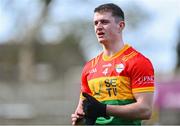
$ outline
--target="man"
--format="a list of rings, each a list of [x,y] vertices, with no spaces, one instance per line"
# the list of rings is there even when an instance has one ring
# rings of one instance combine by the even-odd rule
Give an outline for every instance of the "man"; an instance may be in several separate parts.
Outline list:
[[[136,124],[139,125],[141,124],[141,120],[145,120],[151,117],[153,99],[154,85],[154,72],[153,67],[150,61],[144,56],[129,45],[124,43],[122,35],[122,32],[125,26],[124,14],[120,7],[111,3],[98,6],[94,11],[94,27],[97,38],[99,42],[103,48],[103,52],[88,62],[87,63],[82,71],[81,94],[78,106],[74,114],[71,115],[72,119],[72,124],[75,125],[78,121],[80,119],[84,117],[86,120],[86,124],[119,125],[127,124],[132,125]]]

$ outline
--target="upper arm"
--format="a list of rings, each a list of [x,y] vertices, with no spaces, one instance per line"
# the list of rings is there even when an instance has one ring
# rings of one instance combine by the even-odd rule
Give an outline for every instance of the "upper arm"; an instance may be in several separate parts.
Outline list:
[[[88,73],[89,75],[89,71],[90,67],[89,69],[89,64],[86,64],[83,69],[82,71],[81,78],[81,93],[84,92],[88,93],[89,95],[91,92],[91,91],[88,85],[87,79]],[[82,94],[81,97],[82,99]]]
[[[147,92],[145,93],[135,93],[134,96],[136,100],[136,102],[131,104],[123,105],[107,105],[107,107],[106,111],[108,115],[118,116],[123,118],[132,119],[138,119],[143,120],[150,119],[152,112],[153,95],[153,93]]]
[[[136,100],[136,104],[139,110],[142,114],[141,117],[143,117],[146,119],[150,118],[152,111],[153,100],[154,94],[154,70],[152,64],[149,59],[145,58],[145,57],[140,55],[140,56],[135,59],[132,69],[131,74],[132,88],[132,92]]]
[[[138,104],[144,109],[146,109],[151,110],[153,102],[154,90],[154,70],[152,65],[150,61],[146,58],[142,56],[141,56],[135,60],[135,64],[133,65],[131,78],[132,80],[132,92]]]
[[[146,92],[144,93],[135,93],[134,96],[136,100],[136,104],[138,105],[139,110],[140,110],[142,115],[140,115],[146,119],[149,119],[151,116],[152,112],[153,100],[154,94],[151,92]]]
[[[142,105],[142,106],[146,106],[150,108],[152,107],[154,94],[151,92],[148,92],[144,93],[135,93],[134,96],[136,100],[136,102]]]
[[[133,94],[142,93],[154,92],[154,69],[150,61],[146,58],[142,56],[137,57],[134,61],[134,63],[132,63],[130,74],[131,82],[132,92]]]

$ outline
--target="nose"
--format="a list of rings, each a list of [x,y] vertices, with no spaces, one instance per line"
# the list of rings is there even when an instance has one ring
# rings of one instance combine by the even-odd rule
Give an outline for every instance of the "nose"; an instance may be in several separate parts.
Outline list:
[[[98,22],[96,26],[97,31],[98,30],[102,30],[103,26],[101,22]]]

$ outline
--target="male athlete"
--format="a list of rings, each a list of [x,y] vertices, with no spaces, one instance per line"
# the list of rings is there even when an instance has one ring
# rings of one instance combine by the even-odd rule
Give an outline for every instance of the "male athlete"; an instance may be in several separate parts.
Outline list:
[[[144,56],[129,45],[124,43],[122,35],[122,32],[125,26],[124,14],[120,7],[111,3],[98,6],[94,11],[94,27],[97,38],[99,42],[103,47],[103,51],[99,55],[88,62],[84,67],[82,72],[81,93],[79,103],[76,110],[74,114],[71,115],[72,119],[72,124],[75,125],[81,118],[85,118],[85,123],[88,124],[117,125],[121,125],[125,124],[134,125],[140,125],[142,120],[150,119],[152,111],[153,96],[154,88],[154,70],[152,65],[150,61]]]

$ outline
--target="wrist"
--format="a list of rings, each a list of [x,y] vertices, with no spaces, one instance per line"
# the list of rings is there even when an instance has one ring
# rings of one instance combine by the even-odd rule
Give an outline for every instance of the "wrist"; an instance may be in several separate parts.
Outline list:
[[[102,106],[103,110],[103,116],[105,116],[106,118],[107,114],[107,104],[103,104]]]

